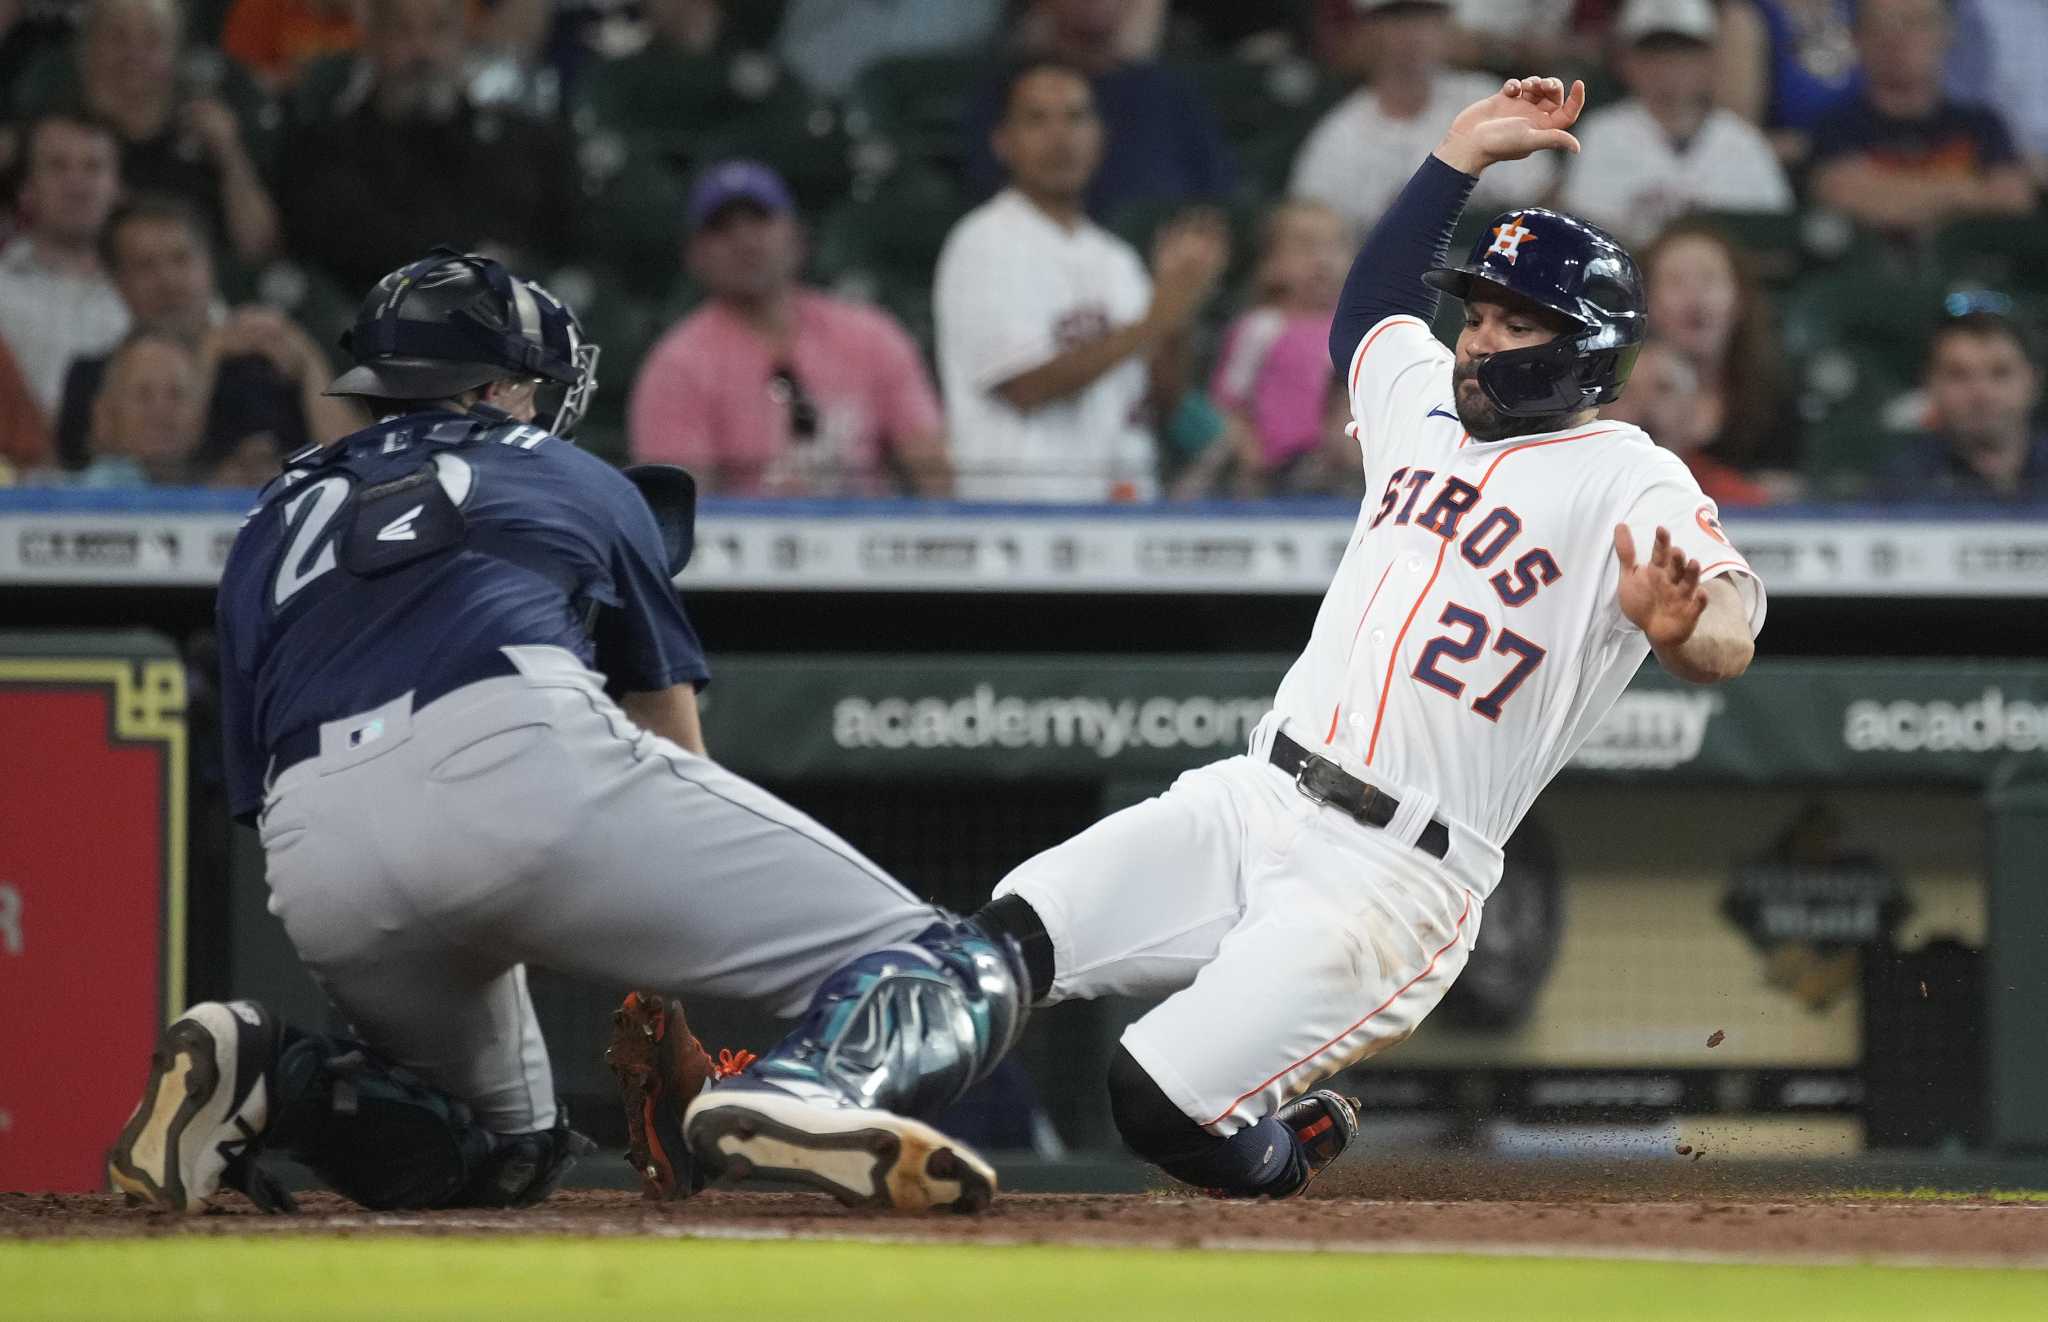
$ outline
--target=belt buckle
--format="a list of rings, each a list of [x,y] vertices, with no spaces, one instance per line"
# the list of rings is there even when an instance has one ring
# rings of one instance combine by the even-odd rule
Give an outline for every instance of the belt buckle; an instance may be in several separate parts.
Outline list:
[[[1309,773],[1320,765],[1332,765],[1328,760],[1310,753],[1306,758],[1294,777],[1294,783],[1298,792],[1318,806],[1327,806],[1331,795],[1310,786],[1305,779]]]

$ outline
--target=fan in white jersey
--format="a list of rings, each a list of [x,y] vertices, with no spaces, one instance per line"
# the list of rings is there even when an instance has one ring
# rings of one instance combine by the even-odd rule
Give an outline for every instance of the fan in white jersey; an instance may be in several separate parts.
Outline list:
[[[1112,1112],[1128,1145],[1179,1179],[1224,1195],[1297,1195],[1357,1132],[1357,1104],[1318,1083],[1414,1032],[1464,966],[1502,866],[1502,846],[1541,790],[1606,713],[1648,653],[1684,680],[1706,684],[1742,674],[1764,615],[1764,592],[1683,463],[1635,427],[1598,416],[1620,394],[1647,331],[1641,274],[1612,237],[1572,218],[1532,208],[1500,216],[1460,267],[1445,263],[1448,240],[1480,171],[1548,148],[1573,151],[1584,86],[1520,79],[1463,111],[1364,243],[1331,330],[1332,361],[1345,376],[1369,494],[1305,648],[1243,754],[1184,774],[1165,794],[1119,813],[1014,870],[980,916],[1020,939],[1037,996],[1047,1001],[1117,994],[1165,999],[1126,1031],[1108,1074]],[[1429,333],[1438,289],[1462,299],[1466,315],[1453,353]]]

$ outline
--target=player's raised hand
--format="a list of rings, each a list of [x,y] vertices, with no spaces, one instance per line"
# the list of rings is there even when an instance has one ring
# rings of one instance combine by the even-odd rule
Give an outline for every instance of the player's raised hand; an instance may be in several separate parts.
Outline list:
[[[1568,90],[1560,79],[1531,77],[1507,80],[1500,91],[1469,106],[1456,117],[1435,153],[1453,167],[1474,174],[1494,163],[1525,158],[1541,150],[1554,149],[1578,153],[1581,144],[1568,129],[1577,122],[1586,101],[1583,81],[1573,81]]]
[[[1700,583],[1701,564],[1673,547],[1668,530],[1658,526],[1649,560],[1639,563],[1632,534],[1625,524],[1616,525],[1613,542],[1620,565],[1619,604],[1625,617],[1643,631],[1654,649],[1680,646],[1690,639],[1709,598]]]

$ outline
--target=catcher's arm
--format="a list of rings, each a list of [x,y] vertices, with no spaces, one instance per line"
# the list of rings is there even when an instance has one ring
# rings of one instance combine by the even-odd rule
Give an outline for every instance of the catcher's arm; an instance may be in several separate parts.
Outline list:
[[[622,474],[633,483],[652,512],[662,537],[667,571],[671,579],[685,568],[693,553],[696,483],[689,472],[675,465],[647,464],[625,468]],[[704,742],[695,686],[687,682],[656,691],[624,693],[620,699],[622,709],[637,725],[699,756],[708,756]]]
[[[644,729],[664,738],[701,757],[709,757],[703,738],[695,687],[688,682],[655,692],[623,694],[621,705],[627,716]]]

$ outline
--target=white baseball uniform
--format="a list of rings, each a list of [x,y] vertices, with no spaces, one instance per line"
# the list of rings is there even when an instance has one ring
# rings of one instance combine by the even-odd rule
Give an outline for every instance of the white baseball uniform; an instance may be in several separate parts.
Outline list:
[[[997,889],[1027,900],[1049,930],[1057,968],[1052,1000],[1116,993],[1167,998],[1127,1030],[1122,1044],[1182,1111],[1221,1137],[1253,1123],[1324,1078],[1408,1036],[1441,998],[1474,947],[1484,901],[1502,874],[1502,847],[1537,795],[1606,714],[1650,649],[1620,611],[1613,529],[1625,521],[1646,558],[1658,527],[1711,578],[1731,577],[1759,630],[1765,593],[1684,464],[1633,425],[1608,421],[1483,444],[1468,437],[1453,409],[1452,355],[1416,317],[1395,315],[1372,327],[1354,354],[1347,382],[1370,492],[1304,651],[1284,679],[1246,754],[1185,773],[1162,795],[1117,814],[1016,869]],[[1400,801],[1385,829],[1317,805],[1267,758],[1280,732]],[[1442,860],[1420,846],[1433,820],[1449,832]]]
[[[1064,226],[1015,190],[1005,190],[961,220],[949,235],[937,263],[934,290],[936,355],[952,441],[957,493],[968,500],[1093,502],[1149,498],[1156,490],[1155,442],[1141,420],[1148,387],[1148,366],[1140,356],[1121,362],[1075,394],[1026,412],[998,397],[994,387],[1067,351],[1141,319],[1150,304],[1151,283],[1143,262],[1131,245],[1086,219]]]

